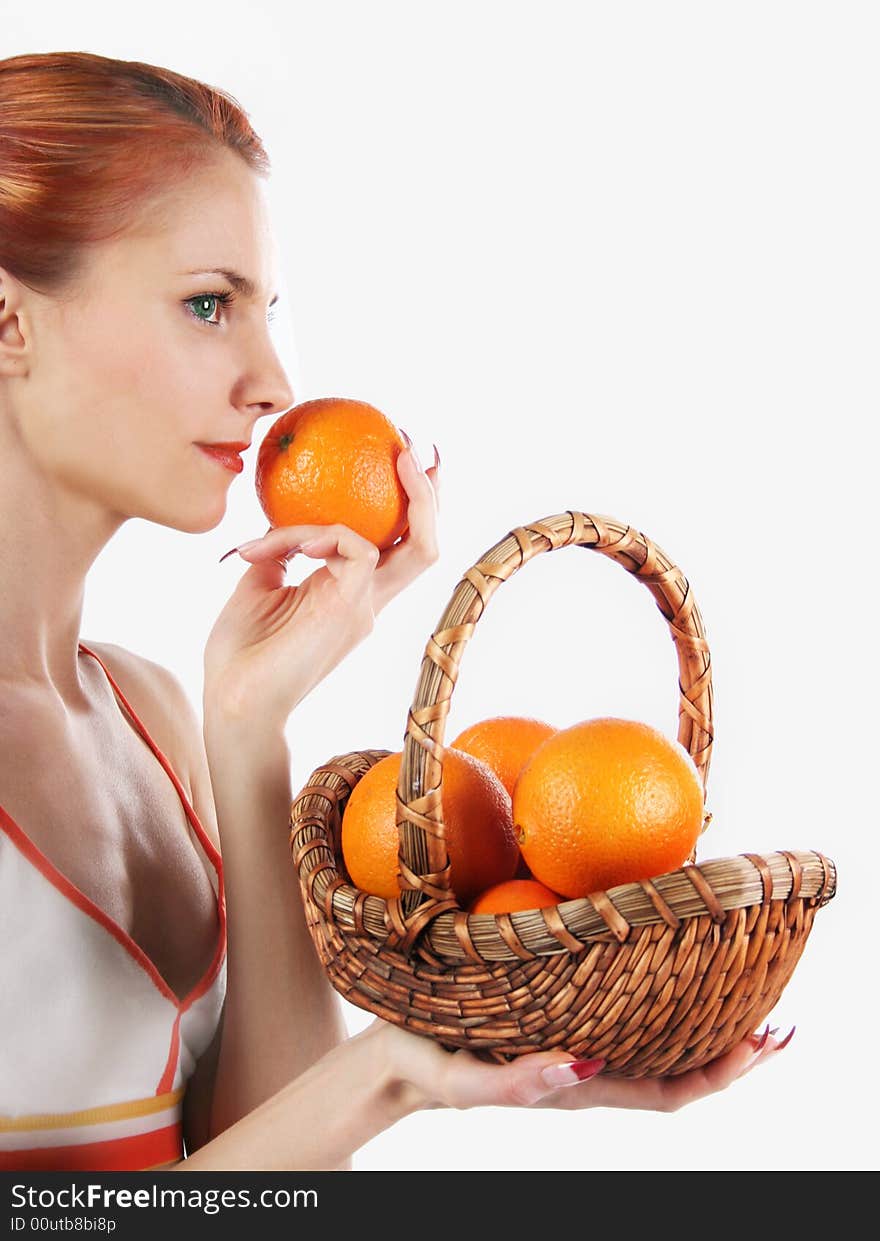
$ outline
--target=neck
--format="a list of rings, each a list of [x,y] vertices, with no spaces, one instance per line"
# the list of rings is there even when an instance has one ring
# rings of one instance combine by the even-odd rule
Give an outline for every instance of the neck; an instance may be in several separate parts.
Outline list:
[[[0,505],[0,693],[16,688],[54,692],[68,702],[81,702],[84,694],[78,651],[86,574],[99,553],[125,519],[38,469],[19,445],[0,444],[0,458],[3,462],[3,484]]]

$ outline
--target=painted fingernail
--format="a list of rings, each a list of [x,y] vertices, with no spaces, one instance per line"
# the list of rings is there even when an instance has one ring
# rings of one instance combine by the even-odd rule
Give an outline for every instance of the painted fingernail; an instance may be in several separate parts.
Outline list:
[[[796,1026],[793,1026],[787,1036],[779,1043],[775,1049],[777,1052],[785,1048],[791,1040],[795,1032]]]
[[[434,452],[434,464],[435,468],[439,468],[441,464],[441,460],[439,452],[436,444],[432,444]]]
[[[222,563],[225,559],[237,552],[238,552],[239,548],[235,547],[229,551],[222,556],[218,562],[218,563]]]
[[[412,440],[406,431],[402,427],[398,427],[399,431],[406,441],[407,447],[411,454],[413,460],[420,473],[424,473],[424,468],[421,462]]]
[[[286,569],[290,562],[302,551],[302,545],[296,545],[287,549],[281,556],[276,558],[278,563],[282,564]]]
[[[591,1078],[598,1074],[605,1066],[606,1061],[602,1059],[574,1060],[576,1061],[549,1066],[541,1071],[541,1078],[546,1085],[553,1087],[560,1087],[573,1085]]]
[[[250,551],[263,541],[259,539],[248,541],[240,545],[236,550],[241,553]]]
[[[769,1036],[770,1031],[768,1022],[760,1036],[756,1035],[749,1036],[756,1054],[760,1052],[765,1046]]]

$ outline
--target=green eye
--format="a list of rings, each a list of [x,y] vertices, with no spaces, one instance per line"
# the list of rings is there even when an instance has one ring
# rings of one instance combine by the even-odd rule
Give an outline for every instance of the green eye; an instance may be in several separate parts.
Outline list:
[[[212,317],[212,305],[216,303],[224,307],[235,300],[235,292],[205,292],[191,298],[185,299],[184,303],[193,317],[202,323],[220,327],[220,321]],[[274,309],[270,308],[267,314],[267,320],[270,324],[274,318]]]
[[[217,292],[213,293],[205,292],[185,300],[185,303],[194,317],[203,323],[219,326],[219,322],[211,317],[211,308],[213,302],[225,305],[233,300],[234,294],[230,293]]]
[[[207,307],[216,300],[213,296],[206,296],[193,299],[196,304],[194,312],[195,313],[200,316],[203,310],[207,317],[210,317],[210,311]]]

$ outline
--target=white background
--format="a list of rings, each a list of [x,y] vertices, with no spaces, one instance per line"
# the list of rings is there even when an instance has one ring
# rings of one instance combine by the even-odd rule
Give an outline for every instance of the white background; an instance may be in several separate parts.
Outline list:
[[[805,953],[771,1020],[797,1034],[786,1052],[728,1090],[672,1115],[606,1110],[562,1113],[491,1109],[415,1114],[357,1152],[355,1169],[838,1169],[875,1167],[876,717],[874,472],[876,468],[878,241],[876,36],[873,5],[846,3],[390,3],[153,3],[147,8],[55,3],[1,5],[0,54],[75,49],[162,64],[226,89],[246,108],[273,161],[272,204],[283,263],[276,335],[299,399],[338,394],[372,401],[411,433],[427,465],[435,442],[443,457],[442,559],[381,614],[374,632],[289,720],[296,792],[322,760],[358,748],[399,749],[424,646],[462,573],[514,526],[571,508],[621,517],[661,544],[689,578],[706,625],[713,661],[717,728],[707,803],[715,818],[698,856],[816,847],[837,861],[840,893],[818,916]],[[492,713],[535,714],[561,726],[602,713],[642,719],[675,735],[677,715],[675,650],[651,596],[614,563],[570,549],[537,560],[498,591],[465,654],[445,737]],[[218,556],[266,527],[253,490],[253,452],[218,528],[197,537],[132,520],[105,550],[89,576],[83,638],[120,643],[174,670],[200,708],[203,641],[244,566]],[[351,1033],[373,1018],[345,1004]]]

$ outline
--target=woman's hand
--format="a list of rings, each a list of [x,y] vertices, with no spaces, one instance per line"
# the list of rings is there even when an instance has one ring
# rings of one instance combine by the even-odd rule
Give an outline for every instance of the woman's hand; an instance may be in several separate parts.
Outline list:
[[[411,1094],[413,1110],[447,1107],[465,1109],[477,1106],[533,1106],[572,1110],[594,1107],[615,1107],[670,1112],[707,1095],[723,1089],[783,1048],[794,1032],[778,1042],[766,1028],[760,1035],[749,1036],[713,1062],[677,1076],[628,1079],[602,1076],[603,1061],[574,1061],[562,1051],[527,1053],[506,1064],[487,1064],[465,1049],[446,1051],[435,1040],[409,1032],[378,1017],[360,1036],[379,1040],[390,1079]],[[567,1066],[581,1064],[580,1076]]]
[[[235,549],[250,565],[214,624],[204,650],[204,699],[231,716],[246,719],[258,711],[260,723],[283,727],[296,705],[372,631],[375,618],[388,602],[438,558],[436,525],[439,508],[439,458],[435,449],[435,464],[425,472],[413,449],[399,453],[397,471],[408,498],[408,530],[398,542],[380,554],[376,547],[345,525],[271,527],[262,538]],[[326,562],[297,587],[284,585],[287,560],[299,552]]]

